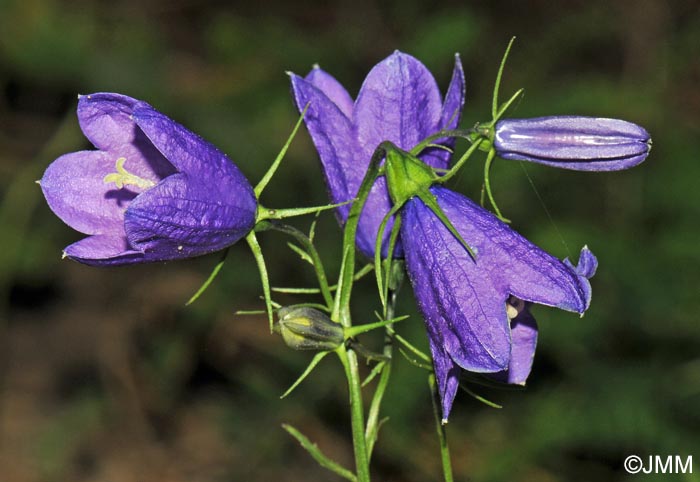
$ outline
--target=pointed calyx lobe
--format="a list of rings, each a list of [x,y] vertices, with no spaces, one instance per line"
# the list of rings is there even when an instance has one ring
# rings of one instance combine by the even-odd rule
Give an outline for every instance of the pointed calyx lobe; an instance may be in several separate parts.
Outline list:
[[[355,102],[341,84],[326,72],[316,68],[304,78],[291,74],[291,81],[294,100],[300,112],[309,104],[305,117],[305,122],[319,155],[331,201],[337,203],[348,201],[355,197],[375,149],[384,141],[390,141],[402,149],[409,150],[425,138],[443,129],[454,129],[459,122],[464,98],[464,77],[459,57],[456,57],[454,72],[444,103],[432,74],[415,57],[396,51],[372,69],[365,80]],[[359,222],[357,245],[365,255],[373,256],[376,236],[382,220],[391,208],[391,202],[384,177],[379,178],[372,189]],[[446,168],[451,154],[443,149],[432,148],[426,150],[419,156],[422,161],[436,168]],[[336,211],[342,224],[347,218],[350,206],[342,206]],[[383,244],[383,255],[385,255],[393,221],[386,226]],[[442,145],[450,145],[453,140],[443,140]]]
[[[50,207],[66,224],[90,236],[64,249],[66,256],[93,265],[119,265],[182,258],[208,253],[232,244],[253,228],[257,203],[251,186],[235,165],[215,147],[143,102],[123,95],[111,93],[99,93],[79,97],[78,118],[82,131],[98,150],[72,153],[60,157],[49,166],[41,181],[42,190]]]
[[[448,416],[457,386],[459,369],[480,373],[493,373],[518,370],[534,349],[534,323],[523,310],[516,314],[512,329],[506,304],[510,297],[581,313],[587,309],[590,299],[590,285],[585,275],[593,271],[588,269],[578,272],[535,246],[490,213],[463,196],[440,186],[433,186],[430,190],[437,200],[440,207],[462,237],[475,252],[477,258],[473,260],[460,242],[418,197],[411,198],[403,208],[401,230],[408,271],[420,309],[426,323],[443,405],[443,417]],[[592,266],[596,263],[593,255],[585,248],[581,260]],[[523,373],[514,373],[511,378],[517,383],[524,382]],[[513,352],[516,348],[526,353]]]

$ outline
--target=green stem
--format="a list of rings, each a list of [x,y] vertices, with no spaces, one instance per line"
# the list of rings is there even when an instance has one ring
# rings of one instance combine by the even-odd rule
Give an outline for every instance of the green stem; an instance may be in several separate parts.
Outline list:
[[[436,382],[435,375],[431,373],[429,376],[429,381],[434,417],[435,415],[436,428],[439,441],[444,478],[445,482],[454,482],[445,424],[441,416],[440,399]]]
[[[370,482],[369,462],[369,458],[365,436],[364,428],[364,412],[361,389],[361,381],[359,373],[357,354],[354,351],[343,346],[338,351],[339,358],[345,370],[348,384],[351,418],[351,427],[355,459],[356,473],[358,482]]]
[[[490,173],[491,165],[496,153],[495,149],[491,149],[488,154],[486,160],[484,168],[484,185],[486,193],[491,204],[496,214],[499,219],[506,223],[510,223],[510,220],[504,217],[501,213],[496,203],[493,195],[491,190],[490,181]]]
[[[367,171],[357,194],[357,198],[350,209],[343,233],[343,255],[337,290],[331,317],[335,321],[341,323],[346,330],[352,326],[350,307],[350,300],[355,270],[355,241],[360,215],[368,197],[371,188],[380,173],[379,165],[386,153],[386,147],[383,143],[375,151],[370,161]],[[346,374],[348,384],[351,419],[351,426],[357,478],[359,482],[370,482],[369,459],[365,431],[364,410],[361,389],[361,379],[359,373],[357,354],[346,344],[339,348],[337,352]]]
[[[296,239],[304,248],[311,259],[317,278],[321,293],[329,309],[333,307],[333,299],[323,264],[319,255],[311,239],[302,232],[296,228],[288,225],[277,222],[269,222],[267,228],[285,233]]]

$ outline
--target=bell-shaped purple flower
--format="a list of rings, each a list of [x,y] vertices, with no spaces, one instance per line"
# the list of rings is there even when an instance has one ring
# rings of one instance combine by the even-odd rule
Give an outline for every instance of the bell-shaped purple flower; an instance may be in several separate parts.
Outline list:
[[[627,169],[641,163],[648,155],[651,148],[651,137],[645,129],[635,124],[623,120],[603,118],[575,116],[554,116],[526,119],[503,119],[496,123],[493,145],[498,155],[504,159],[524,160],[572,170],[589,171],[611,171]]]
[[[459,57],[456,56],[453,74],[444,102],[434,78],[424,65],[412,56],[397,51],[375,66],[367,76],[355,101],[337,80],[316,66],[305,78],[290,74],[295,104],[300,112],[309,104],[304,120],[320,157],[330,198],[333,203],[342,203],[353,199],[367,170],[372,154],[381,142],[389,141],[408,151],[425,138],[443,129],[453,129],[458,125],[464,101],[464,76]],[[392,207],[384,178],[379,178],[372,189],[360,218],[356,241],[361,251],[368,256],[373,256],[377,232],[383,218]],[[426,163],[435,168],[447,168],[451,153],[439,148],[425,149],[419,157]],[[345,205],[336,209],[339,219],[343,224],[347,218],[350,207]],[[393,221],[386,226],[383,242],[383,255],[385,255]],[[450,147],[454,141],[447,139],[435,142]]]
[[[537,336],[536,324],[528,309],[529,303],[538,303],[580,313],[589,307],[591,290],[588,278],[594,274],[597,262],[592,253],[584,247],[577,267],[557,259],[535,246],[493,215],[462,195],[437,185],[430,188],[443,212],[475,254],[475,259],[434,213],[419,197],[413,197],[403,207],[401,229],[407,268],[420,309],[426,323],[442,405],[443,418],[447,420],[459,383],[460,370],[491,374],[510,383],[524,384],[531,367]]]
[[[99,93],[79,97],[77,114],[82,131],[98,150],[80,151],[61,156],[49,166],[39,183],[50,208],[69,226],[89,236],[65,248],[64,255],[86,264],[99,266],[118,265],[187,258],[212,252],[233,244],[254,227],[257,203],[252,187],[243,175],[228,157],[211,144],[141,101],[123,95],[111,93]]]

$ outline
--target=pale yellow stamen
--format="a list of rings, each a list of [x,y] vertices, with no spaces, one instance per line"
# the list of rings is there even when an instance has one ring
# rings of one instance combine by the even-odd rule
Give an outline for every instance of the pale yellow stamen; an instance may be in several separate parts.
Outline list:
[[[155,184],[154,182],[137,176],[129,172],[124,168],[124,164],[126,161],[126,157],[121,157],[116,160],[116,173],[111,173],[104,177],[103,182],[107,184],[113,183],[120,189],[127,185],[132,185],[144,189],[152,188]]]

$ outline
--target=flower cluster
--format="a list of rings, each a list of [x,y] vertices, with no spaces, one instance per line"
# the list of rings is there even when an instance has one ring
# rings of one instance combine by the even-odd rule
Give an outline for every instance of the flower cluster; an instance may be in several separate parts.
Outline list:
[[[414,189],[393,202],[403,202],[400,241],[403,254],[419,307],[426,324],[442,404],[443,420],[447,420],[459,383],[460,370],[485,373],[509,383],[524,384],[530,372],[537,338],[537,326],[528,308],[533,302],[583,314],[590,304],[591,290],[588,280],[596,271],[597,259],[585,246],[576,265],[555,258],[529,242],[499,219],[464,196],[435,183],[427,192],[418,190],[432,178],[414,167],[412,172],[423,176],[421,180],[402,178],[403,186],[390,186],[382,176],[376,181],[358,228],[357,246],[371,256],[380,223],[393,204],[389,193]],[[374,150],[382,141],[391,141],[401,149],[411,149],[425,138],[457,125],[464,97],[462,68],[457,64],[443,108],[439,110],[439,92],[426,68],[411,56],[397,52],[375,66],[366,79],[355,104],[345,90],[333,77],[316,67],[305,79],[292,74],[292,85],[295,101],[300,111],[308,104],[305,122],[320,156],[331,199],[336,202],[353,199]],[[492,143],[496,153],[505,158],[527,160],[570,169],[604,171],[628,168],[643,161],[650,149],[650,137],[643,128],[625,121],[570,116],[519,120],[503,120],[495,124]],[[449,166],[449,152],[430,150],[418,156],[427,166],[441,168]],[[347,208],[338,209],[341,222],[347,215]],[[437,207],[425,204],[426,196],[436,201]],[[434,211],[439,208],[452,227]],[[387,255],[384,242],[382,255]]]

